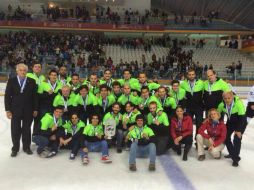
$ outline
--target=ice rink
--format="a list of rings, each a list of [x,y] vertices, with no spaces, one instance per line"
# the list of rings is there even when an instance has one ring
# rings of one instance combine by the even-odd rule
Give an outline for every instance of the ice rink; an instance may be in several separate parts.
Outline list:
[[[231,167],[232,161],[223,157],[221,160],[214,160],[206,153],[206,158],[203,162],[197,161],[197,153],[194,146],[189,154],[187,162],[182,161],[182,157],[177,156],[171,149],[167,155],[157,157],[156,166],[156,172],[148,172],[148,159],[137,159],[137,172],[130,172],[128,168],[128,152],[124,152],[120,154],[116,154],[116,150],[110,150],[110,154],[113,164],[105,164],[100,162],[100,153],[94,153],[90,154],[90,162],[88,166],[83,166],[79,157],[74,161],[69,161],[69,151],[62,151],[55,157],[51,159],[43,159],[37,156],[35,151],[36,147],[32,144],[33,155],[29,156],[22,151],[20,151],[15,159],[10,157],[11,150],[10,121],[6,118],[4,108],[3,98],[1,95],[0,100],[1,107],[0,128],[0,190],[51,190],[56,189],[67,190],[89,189],[94,190],[98,189],[143,190],[174,190],[182,190],[254,190],[254,127],[249,124],[243,137],[241,156],[242,159],[238,168]],[[223,151],[223,155],[228,153],[226,147]]]

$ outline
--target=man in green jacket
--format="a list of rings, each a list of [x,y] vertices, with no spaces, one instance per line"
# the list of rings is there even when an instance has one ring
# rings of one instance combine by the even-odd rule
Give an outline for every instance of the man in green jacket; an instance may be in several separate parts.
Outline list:
[[[155,134],[156,140],[156,147],[157,155],[160,155],[165,154],[169,147],[169,136],[170,132],[169,127],[169,121],[166,113],[161,110],[157,108],[157,104],[156,102],[152,102],[149,104],[149,108],[150,112],[147,117],[147,125],[152,129]]]
[[[82,134],[85,124],[83,121],[79,120],[78,115],[77,113],[72,113],[74,114],[71,114],[70,120],[66,121],[60,129],[60,147],[64,147],[70,149],[71,151],[69,159],[72,160],[74,160],[77,154],[79,149],[81,148],[80,142],[80,138]]]
[[[232,166],[237,167],[238,167],[239,163],[240,159],[241,161],[240,154],[242,137],[247,125],[247,120],[245,107],[243,103],[240,98],[234,95],[232,91],[228,91],[223,93],[223,102],[220,103],[218,107],[218,111],[227,115],[227,120],[226,124],[227,128],[227,134],[225,142],[225,144],[228,150],[229,154],[230,155],[224,156],[227,158],[231,158],[233,161]],[[232,134],[234,134],[234,138],[233,143],[231,139]]]
[[[104,118],[103,119],[103,124],[105,128],[107,122],[110,120],[114,120],[116,125],[116,133],[113,139],[115,138],[116,139],[117,153],[121,153],[122,151],[122,145],[124,134],[123,135],[122,122],[122,114],[120,112],[120,108],[121,110],[120,104],[117,102],[116,102],[112,104],[112,111],[105,114]],[[107,143],[112,143],[112,141],[111,141]]]
[[[126,140],[126,141],[130,140],[132,142],[130,150],[129,161],[129,168],[132,172],[137,170],[136,165],[136,159],[137,155],[140,157],[145,157],[149,156],[150,162],[149,167],[149,171],[154,171],[155,169],[156,151],[155,140],[155,136],[151,128],[147,127],[147,126],[144,121],[145,121],[144,117],[140,114],[136,116],[136,124],[133,128],[128,134]]]
[[[112,162],[109,157],[108,149],[108,145],[105,139],[104,138],[104,134],[103,127],[104,126],[100,125],[99,115],[97,114],[92,114],[90,120],[90,124],[85,127],[83,131],[82,140],[81,138],[82,145],[81,156],[83,165],[84,164],[88,164],[89,162],[88,155],[88,151],[93,152],[97,152],[101,151],[102,154],[101,161],[105,163],[110,163]]]
[[[32,67],[32,72],[27,73],[27,75],[26,76],[30,78],[35,80],[36,84],[39,86],[42,82],[46,80],[45,76],[41,74],[42,67],[41,63],[37,62],[33,62]]]
[[[58,106],[54,108],[54,110],[53,114],[47,113],[45,114],[41,120],[40,126],[34,131],[33,140],[34,143],[38,146],[37,151],[38,155],[42,157],[46,157],[48,158],[52,157],[56,155],[58,151],[59,141],[59,128],[63,125],[62,120],[61,115],[62,117],[64,107],[62,106]],[[50,147],[50,152],[46,151],[46,147]]]

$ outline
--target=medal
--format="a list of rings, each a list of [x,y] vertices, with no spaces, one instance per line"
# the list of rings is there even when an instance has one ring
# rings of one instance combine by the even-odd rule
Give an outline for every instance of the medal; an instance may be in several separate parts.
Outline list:
[[[19,83],[21,90],[20,88],[20,93],[23,93],[25,85],[26,85],[27,77],[24,79],[23,84],[21,84],[21,81],[19,77],[17,77]]]

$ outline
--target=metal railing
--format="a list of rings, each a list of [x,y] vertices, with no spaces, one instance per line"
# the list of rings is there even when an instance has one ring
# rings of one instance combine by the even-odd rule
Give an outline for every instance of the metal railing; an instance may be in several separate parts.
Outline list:
[[[230,83],[234,86],[250,86],[254,85],[254,70],[250,71],[241,71],[241,73],[235,71],[235,73],[227,73],[224,71],[216,71],[217,76],[225,80],[230,81]],[[169,81],[173,79],[180,79],[177,76],[179,72],[175,71],[174,72],[172,68],[167,71],[165,71],[161,73],[158,71],[154,71],[156,70],[145,72],[147,75],[149,79],[151,79],[155,78],[159,80],[167,80]],[[86,78],[91,74],[95,72],[100,79],[103,75],[103,71],[102,69],[98,69],[82,68],[76,67],[75,69],[71,70],[70,68],[69,73],[69,74],[74,73],[78,73],[81,79],[82,78]],[[16,75],[16,72],[14,68],[0,68],[0,82],[6,82],[9,77],[12,77]],[[43,73],[46,75],[50,69],[52,69],[56,67],[53,65],[44,65],[43,68]],[[117,70],[113,72],[113,78],[122,78],[122,72],[121,70]],[[200,78],[201,78],[206,81],[206,73],[204,72],[200,74]],[[137,77],[139,71],[134,71],[133,74],[134,77]]]
[[[219,20],[215,19],[211,22],[207,21],[205,25],[200,24],[200,19],[197,17],[195,17],[194,22],[194,24],[188,22],[188,21],[184,20],[189,17],[187,17],[183,20],[178,20],[176,24],[173,17],[164,18],[160,17],[149,17],[147,18],[143,21],[135,17],[131,17],[131,19],[127,21],[124,17],[120,17],[120,20],[114,20],[107,18],[100,18],[92,17],[88,19],[72,18],[59,18],[55,19],[39,18],[27,19],[18,18],[12,19],[9,21],[26,21],[30,23],[30,24],[38,22],[49,22],[76,23],[84,23],[103,24],[124,25],[160,25],[165,26],[165,29],[177,29],[181,30],[185,29],[198,30],[196,29],[209,30],[229,30],[233,29],[238,30],[249,30],[251,29],[245,27],[238,24],[227,22],[223,20]],[[2,19],[0,22],[2,21],[6,21],[6,19]]]

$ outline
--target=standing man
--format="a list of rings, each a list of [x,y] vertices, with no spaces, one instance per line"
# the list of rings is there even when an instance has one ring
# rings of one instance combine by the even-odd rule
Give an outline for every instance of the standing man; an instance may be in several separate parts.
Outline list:
[[[103,77],[100,81],[100,85],[105,84],[111,89],[112,87],[112,85],[114,81],[112,78],[112,74],[110,69],[106,69],[104,72],[104,76]]]
[[[218,111],[227,115],[227,120],[226,124],[227,128],[227,134],[225,142],[225,144],[228,150],[229,154],[229,155],[225,156],[225,158],[231,158],[233,162],[231,166],[238,167],[239,163],[240,159],[241,161],[240,155],[242,136],[246,128],[247,124],[247,118],[245,112],[245,107],[243,103],[240,99],[240,98],[234,95],[232,91],[228,91],[223,93],[223,101],[219,104],[218,109]],[[232,134],[234,137],[232,142],[231,138]]]
[[[31,138],[31,126],[33,118],[37,116],[38,113],[37,86],[33,79],[26,77],[27,72],[28,68],[25,64],[21,63],[16,66],[17,76],[8,80],[6,89],[5,94],[5,107],[7,118],[11,120],[11,134],[13,146],[12,149],[11,157],[16,157],[20,147],[20,139],[22,135],[23,150],[28,154],[32,154],[32,151],[30,150]]]
[[[210,69],[207,72],[207,79],[204,84],[204,92],[203,99],[206,112],[212,108],[218,108],[218,106],[223,99],[222,96],[223,92],[230,91],[230,89],[227,83],[223,80],[217,77],[215,71]]]
[[[184,89],[180,88],[180,81],[176,80],[174,80],[171,82],[172,88],[173,89],[169,92],[171,97],[173,97],[175,99],[177,106],[179,105],[185,108],[186,108],[186,93]]]
[[[195,115],[196,127],[196,136],[198,131],[202,123],[203,119],[203,99],[204,83],[202,80],[196,79],[196,75],[195,70],[190,69],[189,71],[188,69],[187,77],[188,79],[183,81],[181,84],[181,88],[185,90],[186,94],[186,111],[192,118],[192,120]]]
[[[58,82],[60,82],[63,86],[68,84],[71,80],[71,76],[70,78],[68,75],[67,67],[64,65],[62,65],[59,69]]]
[[[35,80],[36,84],[39,86],[42,82],[46,80],[45,76],[41,74],[42,67],[41,63],[37,62],[34,62],[32,66],[32,72],[27,73],[27,75],[26,76],[30,78]]]

